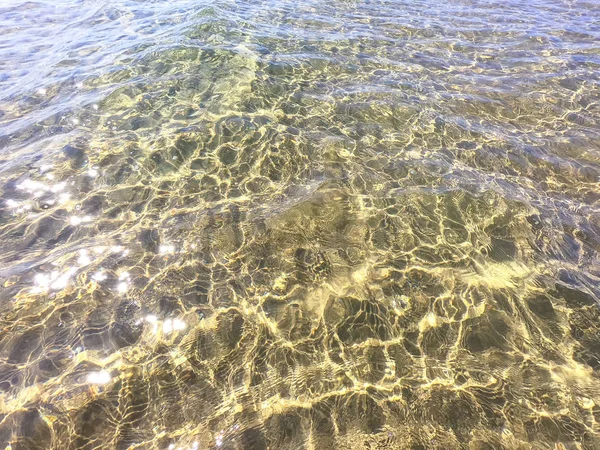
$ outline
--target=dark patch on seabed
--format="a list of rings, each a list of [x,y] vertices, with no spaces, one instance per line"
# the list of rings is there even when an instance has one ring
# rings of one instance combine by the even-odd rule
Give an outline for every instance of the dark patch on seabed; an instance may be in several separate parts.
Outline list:
[[[65,0],[61,2],[4,0],[0,12],[0,449],[472,449],[600,449],[600,7],[596,1],[517,0],[387,1],[204,1]]]

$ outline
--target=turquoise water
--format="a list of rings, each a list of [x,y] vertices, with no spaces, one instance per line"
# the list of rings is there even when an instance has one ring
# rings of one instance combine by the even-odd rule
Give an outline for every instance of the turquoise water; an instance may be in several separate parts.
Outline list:
[[[599,449],[600,441],[600,7],[597,1],[235,1],[2,1],[0,13],[0,447],[13,449]]]

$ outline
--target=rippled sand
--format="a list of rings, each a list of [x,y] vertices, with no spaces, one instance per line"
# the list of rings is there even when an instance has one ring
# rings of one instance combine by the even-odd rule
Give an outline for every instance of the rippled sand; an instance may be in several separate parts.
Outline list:
[[[36,2],[6,1],[0,7],[0,217],[0,448],[13,449],[600,449],[600,9],[595,1],[343,1],[137,2],[132,0]]]

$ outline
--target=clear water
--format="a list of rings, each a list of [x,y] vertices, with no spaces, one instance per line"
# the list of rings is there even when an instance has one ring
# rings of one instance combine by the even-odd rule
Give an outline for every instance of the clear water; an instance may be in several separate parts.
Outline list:
[[[0,11],[0,447],[13,449],[531,449],[600,449],[600,4],[594,0],[254,1],[2,0]]]

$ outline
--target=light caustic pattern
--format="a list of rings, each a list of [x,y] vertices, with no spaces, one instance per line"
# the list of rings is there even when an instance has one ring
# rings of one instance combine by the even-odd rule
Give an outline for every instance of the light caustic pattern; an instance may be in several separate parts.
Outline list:
[[[594,1],[268,1],[166,2],[106,1],[21,2],[10,0],[0,7],[0,111],[0,447],[13,449],[600,449],[600,185],[600,10]]]

